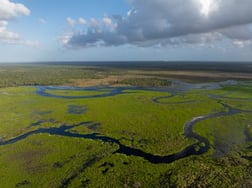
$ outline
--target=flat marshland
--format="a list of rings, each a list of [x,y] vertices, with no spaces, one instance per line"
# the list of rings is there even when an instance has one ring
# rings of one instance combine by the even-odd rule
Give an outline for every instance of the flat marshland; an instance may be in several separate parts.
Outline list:
[[[97,64],[88,63],[20,64],[0,64],[0,182],[1,187],[229,187],[252,186],[252,68],[251,64],[206,63],[205,65],[194,63],[142,63],[136,64],[124,62],[120,64],[111,63]]]

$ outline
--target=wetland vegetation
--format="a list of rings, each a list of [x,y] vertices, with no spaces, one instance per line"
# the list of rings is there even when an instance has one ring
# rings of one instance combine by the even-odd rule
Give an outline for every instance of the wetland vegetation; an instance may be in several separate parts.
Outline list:
[[[250,70],[252,64],[247,64],[236,69],[236,64],[223,70],[224,65],[208,65],[200,71],[194,64],[182,66],[168,65],[146,63],[138,65],[132,64],[95,65],[76,63],[71,64],[36,64],[0,65],[0,118],[0,187],[252,187],[252,76]]]

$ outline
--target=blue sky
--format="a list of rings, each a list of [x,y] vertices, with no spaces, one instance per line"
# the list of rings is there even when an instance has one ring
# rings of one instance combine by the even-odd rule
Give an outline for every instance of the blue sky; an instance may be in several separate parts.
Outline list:
[[[94,0],[90,1],[78,0],[71,1],[67,0],[0,0],[0,62],[55,61],[101,61],[132,60],[178,60],[235,61],[252,61],[252,0],[242,0],[238,5],[236,0],[118,0]]]

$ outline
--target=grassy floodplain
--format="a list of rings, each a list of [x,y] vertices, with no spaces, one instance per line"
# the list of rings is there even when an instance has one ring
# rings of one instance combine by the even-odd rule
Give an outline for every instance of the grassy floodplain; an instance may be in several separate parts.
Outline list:
[[[51,89],[46,88],[44,92],[51,96],[43,96],[37,93],[38,86],[24,86],[7,87],[3,86],[0,90],[0,177],[1,187],[235,187],[252,185],[252,111],[252,83],[248,81],[240,81],[235,85],[229,85],[211,89],[204,88],[188,90],[178,89],[174,91],[165,89],[171,86],[171,74],[164,85],[164,78],[142,75],[144,77],[132,73],[136,71],[120,68],[117,72],[118,67],[104,70],[100,68],[99,79],[114,76],[119,72],[129,72],[130,76],[126,77],[122,80],[110,81],[117,84],[113,86],[99,86],[97,90],[73,90],[65,88]],[[167,156],[181,151],[185,148],[197,143],[197,139],[187,137],[184,132],[185,124],[196,118],[220,112],[228,112],[229,107],[234,110],[244,110],[244,112],[205,119],[194,124],[193,131],[209,141],[209,150],[199,155],[191,155],[172,162],[155,164],[136,154],[128,155],[118,152],[120,145],[135,149],[154,156]],[[65,76],[64,84],[50,82],[42,84],[37,80],[35,85],[76,85],[74,79],[84,79],[82,82],[98,79],[92,76],[74,78],[70,75]],[[123,88],[121,92],[110,96],[105,94],[110,93],[117,88]],[[25,72],[34,71],[28,67],[21,69]],[[141,70],[143,74],[147,70]],[[192,82],[196,82],[194,76]],[[9,78],[11,84],[13,78]],[[98,139],[94,139],[93,133]],[[80,135],[86,135],[85,139]],[[108,139],[100,139],[104,136]]]

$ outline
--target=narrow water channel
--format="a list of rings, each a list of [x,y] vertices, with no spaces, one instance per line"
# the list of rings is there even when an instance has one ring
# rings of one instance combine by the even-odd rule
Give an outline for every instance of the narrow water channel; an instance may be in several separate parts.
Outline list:
[[[67,137],[88,139],[101,141],[107,143],[112,143],[118,145],[118,149],[113,153],[119,153],[124,154],[130,156],[134,156],[141,157],[150,162],[155,164],[160,163],[171,163],[177,160],[193,155],[200,155],[208,151],[210,147],[209,141],[205,138],[199,135],[193,131],[193,128],[197,123],[205,120],[222,116],[235,115],[235,114],[252,112],[252,111],[236,109],[229,106],[223,103],[219,99],[218,103],[222,105],[226,110],[219,112],[193,118],[188,122],[184,126],[184,134],[187,138],[192,139],[192,138],[197,140],[197,142],[191,145],[176,153],[164,156],[155,155],[150,153],[147,153],[139,149],[134,148],[124,145],[118,140],[98,133],[86,134],[82,134],[71,132],[71,129],[80,126],[84,126],[92,124],[92,122],[82,122],[78,124],[72,125],[63,125],[57,128],[56,127],[48,128],[40,128],[36,130],[28,132],[24,134],[8,140],[0,142],[0,145],[6,145],[15,143],[27,138],[29,136],[42,133],[45,134],[55,135]],[[123,94],[125,90],[129,90],[129,88],[121,88],[123,87],[113,88],[109,87],[105,88],[88,88],[89,91],[100,91],[105,89],[109,92],[100,94],[87,96],[63,96],[50,94],[45,91],[50,90],[60,89],[67,90],[75,90],[74,88],[48,87],[42,86],[38,86],[36,93],[39,95],[47,97],[53,97],[69,99],[88,98],[92,98],[114,96],[119,94]],[[176,95],[175,92],[170,92],[173,94],[169,96],[165,96],[162,98],[172,97]],[[163,97],[160,97],[153,100],[153,102],[159,103],[159,100]],[[131,88],[131,90],[137,89],[138,90],[143,88]],[[165,90],[165,92],[172,90],[171,89]],[[76,90],[81,90],[81,88],[77,88]]]

